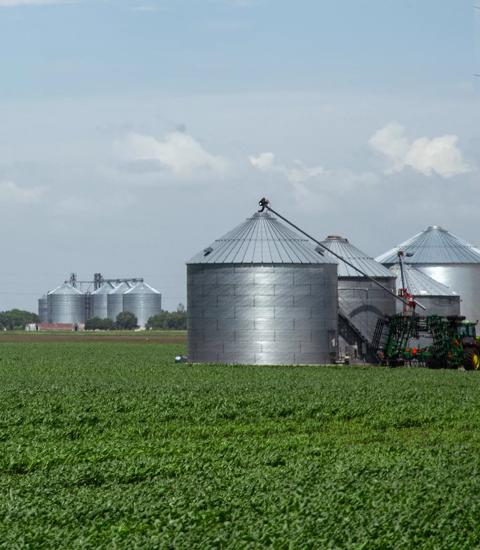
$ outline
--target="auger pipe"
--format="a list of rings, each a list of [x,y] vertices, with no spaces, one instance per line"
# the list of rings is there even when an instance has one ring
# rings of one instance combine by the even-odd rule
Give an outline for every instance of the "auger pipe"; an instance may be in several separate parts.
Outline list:
[[[340,260],[371,281],[386,292],[404,304],[409,306],[409,303],[374,278],[369,275],[356,266],[351,263],[340,255],[334,252],[312,236],[303,230],[269,206],[269,201],[265,199],[261,199],[259,203],[262,212],[266,209],[274,214],[292,227],[335,257]],[[426,308],[418,302],[415,303],[425,310]]]

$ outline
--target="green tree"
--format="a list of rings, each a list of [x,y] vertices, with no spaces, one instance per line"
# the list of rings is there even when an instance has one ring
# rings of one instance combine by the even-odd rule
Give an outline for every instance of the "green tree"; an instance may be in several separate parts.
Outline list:
[[[117,315],[116,321],[115,325],[117,329],[131,330],[138,327],[138,321],[136,316],[132,313],[127,311],[123,311]]]
[[[113,330],[115,327],[115,322],[109,318],[106,318],[101,320],[101,329],[104,330]]]
[[[187,327],[187,316],[186,311],[178,311],[172,312],[164,311],[150,318],[147,323],[147,328],[156,329],[162,329],[166,330],[170,329],[175,330],[185,330]]]
[[[95,317],[88,319],[85,324],[85,329],[88,330],[93,330],[100,329],[101,327],[102,319],[98,317]]]
[[[9,330],[24,329],[27,324],[36,324],[40,322],[39,316],[37,314],[23,310],[15,309],[6,311],[0,312],[0,327]]]
[[[87,320],[85,324],[85,330],[112,330],[115,326],[115,322],[108,318],[102,319],[98,317],[94,317]]]

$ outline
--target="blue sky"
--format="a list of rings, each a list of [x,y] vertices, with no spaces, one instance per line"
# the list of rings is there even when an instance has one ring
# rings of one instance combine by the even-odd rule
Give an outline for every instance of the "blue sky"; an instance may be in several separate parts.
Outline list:
[[[96,0],[80,0],[74,3],[12,6],[2,9],[0,21],[0,43],[2,47],[1,70],[7,76],[1,94],[16,97],[37,97],[168,91],[174,93],[208,92],[212,93],[276,89],[311,90],[317,87],[392,91],[419,85],[424,88],[448,87],[448,82],[469,80],[473,64],[473,10],[471,2],[459,0],[432,1],[346,0],[342,2],[305,0],[298,2],[283,0],[232,1],[226,0],[118,0],[107,2]]]
[[[320,237],[339,232],[370,254],[378,254],[434,222],[480,245],[475,197],[478,192],[479,110],[480,87],[473,74],[480,71],[478,44],[480,11],[464,0],[346,0],[342,2],[315,0],[136,0],[57,2],[0,0],[0,202],[3,212],[0,228],[9,237],[3,247],[7,268],[0,275],[0,307],[35,307],[35,298],[60,283],[73,270],[84,279],[96,270],[112,276],[143,275],[164,294],[166,308],[185,300],[185,260],[253,212],[259,197],[267,193],[276,207]]]

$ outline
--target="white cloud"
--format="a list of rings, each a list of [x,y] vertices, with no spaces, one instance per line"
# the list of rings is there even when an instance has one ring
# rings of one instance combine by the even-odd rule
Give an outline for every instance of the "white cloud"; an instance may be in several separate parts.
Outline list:
[[[0,202],[17,203],[33,203],[38,201],[44,193],[44,188],[38,187],[25,188],[18,185],[12,181],[2,181],[0,184]]]
[[[213,155],[205,150],[203,146],[190,135],[186,133],[175,131],[166,135],[163,141],[158,140],[154,137],[135,133],[130,133],[122,140],[115,142],[114,147],[118,155],[125,161],[139,164],[148,167],[150,171],[161,169],[167,169],[174,175],[181,178],[188,178],[203,173],[222,175],[228,170],[228,162],[222,157]]]
[[[445,135],[433,138],[422,137],[410,142],[405,135],[405,127],[393,121],[380,129],[370,138],[369,143],[372,148],[386,157],[390,165],[385,172],[389,174],[402,171],[405,167],[409,167],[418,172],[427,176],[434,174],[447,178],[467,172],[472,170],[465,161],[461,152],[457,145],[458,139],[457,135]]]
[[[275,155],[270,152],[265,152],[260,154],[256,157],[250,155],[249,160],[252,166],[260,170],[260,171],[267,172],[273,170],[275,167]]]
[[[249,159],[250,164],[255,168],[265,173],[268,172],[277,173],[285,176],[288,181],[294,185],[303,183],[310,179],[325,173],[324,167],[319,166],[308,167],[299,160],[295,160],[292,166],[288,166],[276,163],[275,156],[273,152],[265,152],[260,154],[257,156],[250,156]]]
[[[327,169],[320,165],[312,166],[305,165],[301,160],[295,160],[290,166],[276,162],[274,153],[266,152],[258,155],[249,157],[249,161],[252,167],[264,173],[275,174],[287,180],[290,185],[295,199],[302,203],[303,207],[307,209],[313,206],[318,208],[318,201],[312,199],[319,198],[326,204],[334,198],[338,198],[353,190],[364,189],[374,186],[379,182],[378,176],[370,172],[357,173],[347,169]]]

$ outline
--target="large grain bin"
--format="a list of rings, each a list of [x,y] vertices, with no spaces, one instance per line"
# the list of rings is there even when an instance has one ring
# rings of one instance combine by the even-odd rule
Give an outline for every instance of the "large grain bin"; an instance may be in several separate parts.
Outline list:
[[[82,324],[85,322],[85,295],[69,283],[64,284],[49,292],[47,296],[48,314],[48,323]]]
[[[448,287],[461,297],[461,314],[471,321],[480,320],[480,252],[469,243],[438,226],[430,226],[424,231],[376,258],[380,262],[389,268],[398,262],[397,254],[399,250],[405,251],[405,261],[437,281]]]
[[[138,326],[144,328],[150,317],[154,316],[161,313],[161,294],[149,285],[142,282],[137,284],[123,295],[123,310],[133,313],[137,318]]]
[[[433,315],[447,316],[460,315],[460,296],[444,285],[433,279],[421,271],[410,265],[404,264],[404,274],[405,284],[408,291],[425,309],[417,307],[417,313],[422,316]],[[398,264],[390,267],[390,271],[396,276],[396,285],[397,291],[402,288],[402,282],[400,268]],[[403,309],[402,302],[398,302],[396,310],[400,313]]]
[[[188,351],[191,362],[204,362],[242,364],[323,364],[331,362],[336,353],[337,335],[337,263],[320,253],[305,239],[288,228],[268,213],[255,213],[253,216],[206,248],[187,263],[188,325]]]
[[[48,306],[47,295],[45,295],[38,299],[38,312],[39,318],[41,323],[47,323],[48,321]]]
[[[118,314],[123,311],[123,297],[124,293],[130,289],[131,287],[127,282],[122,282],[115,287],[107,296],[107,317],[113,321],[116,321]]]
[[[387,315],[392,315],[396,312],[395,297],[376,285],[373,281],[342,261],[338,259],[338,289],[339,311],[353,326],[362,336],[362,344],[371,343],[373,338],[378,319],[383,318]],[[338,236],[329,236],[321,243],[326,247],[347,260],[352,265],[361,269],[363,273],[373,278],[395,294],[395,278],[389,270],[353,245],[345,238]],[[346,341],[355,336],[347,333],[348,326],[345,331],[341,331]],[[348,341],[350,345],[354,341]]]
[[[92,293],[91,298],[91,317],[96,317],[102,319],[108,318],[108,295],[113,291],[115,287],[110,283],[103,283],[99,288]]]

